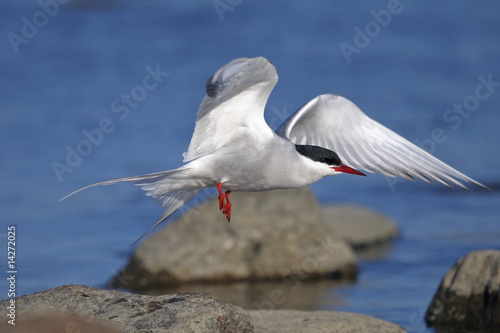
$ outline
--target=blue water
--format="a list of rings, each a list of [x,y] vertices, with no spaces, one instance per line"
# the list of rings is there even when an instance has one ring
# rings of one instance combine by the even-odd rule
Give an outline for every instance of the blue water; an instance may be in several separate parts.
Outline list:
[[[262,55],[273,61],[281,78],[267,105],[266,119],[275,128],[289,114],[319,93],[338,93],[350,99],[373,118],[423,146],[445,162],[497,190],[490,192],[473,187],[473,193],[415,181],[395,182],[381,175],[331,177],[311,186],[322,203],[343,202],[358,203],[378,210],[396,220],[403,234],[379,260],[361,260],[358,281],[330,291],[309,307],[364,313],[401,324],[411,332],[424,332],[422,316],[445,271],[458,259],[474,249],[500,248],[500,154],[498,148],[500,140],[500,87],[480,88],[481,100],[474,97],[481,78],[500,82],[500,3],[493,1],[475,3],[463,0],[451,2],[407,1],[332,2],[314,1],[197,1],[169,3],[162,1],[70,1],[57,7],[42,0],[51,15],[46,15],[38,1],[0,2],[2,44],[0,50],[0,140],[2,185],[0,189],[2,268],[6,273],[6,226],[17,225],[17,295],[26,294],[70,283],[103,286],[124,264],[133,249],[128,246],[158,218],[162,208],[129,183],[93,189],[61,203],[57,200],[77,188],[106,179],[178,168],[191,137],[197,108],[204,94],[204,83],[220,66],[237,57]],[[146,81],[150,90],[144,89],[144,77],[155,69],[162,73],[157,81]],[[86,146],[83,131],[95,134],[98,128],[103,134],[94,137],[95,145]],[[461,114],[450,111],[455,103],[473,103]],[[68,151],[80,149],[86,156],[66,161]],[[0,298],[6,298],[8,286],[0,283]],[[136,96],[137,102],[122,99],[126,94]],[[54,172],[54,165],[67,165],[65,169]],[[359,30],[369,34],[364,39],[356,35]],[[351,44],[350,53],[340,49]],[[339,307],[336,296],[344,299]]]

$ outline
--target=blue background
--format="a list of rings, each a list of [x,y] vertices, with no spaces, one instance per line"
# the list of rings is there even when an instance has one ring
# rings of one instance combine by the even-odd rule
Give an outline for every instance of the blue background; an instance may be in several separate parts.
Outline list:
[[[395,182],[381,175],[329,177],[311,186],[322,203],[346,202],[361,204],[378,210],[396,220],[403,234],[379,261],[361,260],[359,281],[327,293],[319,303],[307,307],[367,313],[402,325],[411,333],[424,331],[422,316],[446,270],[472,249],[500,248],[499,144],[500,138],[500,86],[465,117],[454,114],[453,121],[444,117],[454,105],[474,96],[479,76],[499,82],[500,3],[496,1],[473,2],[389,1],[334,2],[314,1],[198,1],[167,3],[163,1],[72,1],[56,6],[54,1],[5,1],[0,4],[1,45],[0,50],[0,171],[3,179],[0,190],[2,267],[6,267],[6,226],[17,225],[18,295],[71,283],[102,287],[124,264],[133,249],[128,246],[160,216],[162,208],[129,183],[93,189],[60,203],[58,199],[78,188],[105,179],[161,171],[180,166],[194,127],[195,114],[205,92],[205,82],[218,68],[234,58],[244,56],[265,56],[274,63],[281,78],[267,104],[266,119],[273,128],[308,100],[322,93],[337,93],[350,99],[371,117],[414,142],[420,142],[438,158],[497,191],[489,192],[476,187],[470,192],[410,181]],[[58,177],[53,168],[54,162],[66,164],[67,147],[75,150],[85,137],[82,132],[97,129],[102,119],[109,119],[112,129],[72,168]],[[111,106],[126,106],[121,100],[122,94],[140,93],[147,66],[169,74],[135,105],[126,115]],[[381,24],[374,19],[392,7],[394,13]],[[434,129],[442,129],[446,138],[437,142],[431,138]],[[347,57],[340,46],[350,44],[358,50]],[[7,283],[0,284],[0,298],[7,298]],[[341,306],[333,300],[340,295],[345,300]],[[360,29],[369,35],[364,39],[356,35]],[[30,30],[26,22],[40,26]]]

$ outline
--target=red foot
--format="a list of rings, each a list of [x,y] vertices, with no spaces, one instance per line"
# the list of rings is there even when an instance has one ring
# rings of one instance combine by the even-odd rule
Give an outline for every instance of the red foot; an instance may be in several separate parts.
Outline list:
[[[219,193],[218,200],[219,198],[219,208],[226,217],[229,223],[230,219],[231,213],[231,204],[229,200],[229,195],[231,191],[230,190],[226,191],[225,195],[223,194],[222,189],[222,184],[219,182],[217,185],[217,189]],[[225,203],[224,201],[224,197],[226,201]]]

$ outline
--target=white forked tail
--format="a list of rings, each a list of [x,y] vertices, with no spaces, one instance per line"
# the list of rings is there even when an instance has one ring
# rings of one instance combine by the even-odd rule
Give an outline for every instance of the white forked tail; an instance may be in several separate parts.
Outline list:
[[[156,173],[113,179],[89,185],[73,192],[62,198],[61,201],[79,192],[98,185],[109,185],[121,182],[133,182],[147,192],[145,194],[152,197],[158,201],[165,209],[159,220],[133,244],[137,242],[185,204],[201,191],[202,189],[198,183],[188,175],[190,168],[182,168]]]

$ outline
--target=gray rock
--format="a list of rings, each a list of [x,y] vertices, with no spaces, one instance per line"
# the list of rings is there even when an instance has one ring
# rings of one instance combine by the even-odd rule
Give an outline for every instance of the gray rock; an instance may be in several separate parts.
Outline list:
[[[370,209],[353,205],[332,205],[323,208],[326,223],[348,243],[354,248],[358,249],[376,245],[394,238],[398,236],[399,231],[395,223],[387,217]]]
[[[218,300],[213,295],[193,293],[158,296],[150,296],[98,289],[86,286],[68,285],[37,293],[23,296],[16,299],[16,318],[20,321],[49,316],[74,315],[84,318],[86,322],[95,323],[109,327],[120,333],[163,332],[253,332],[253,326],[250,316],[241,308]],[[7,318],[5,312],[9,300],[0,301],[0,314],[1,318]]]
[[[216,198],[194,208],[175,221],[171,222],[139,246],[126,266],[111,282],[111,287],[142,290],[178,284],[182,282],[222,282],[248,280],[276,280],[287,281],[295,279],[302,280],[329,277],[354,279],[356,272],[356,259],[352,250],[332,229],[325,225],[322,212],[314,196],[308,188],[295,190],[282,190],[254,193],[232,193],[230,198],[233,205],[231,223],[227,223],[218,208],[218,203]]]
[[[329,333],[333,332],[340,333],[356,332],[371,333],[401,333],[406,332],[401,326],[376,318],[360,314],[342,312],[324,311],[306,311],[284,310],[261,311],[257,310],[251,310],[249,311],[254,323],[256,333],[266,333],[270,332],[275,333]]]
[[[478,329],[500,327],[500,250],[483,250],[469,253],[466,257],[461,258],[445,275],[427,311],[425,318],[428,325],[436,327],[463,327],[469,329]]]
[[[369,316],[351,313],[323,311],[267,310],[251,310],[247,312],[240,308],[230,304],[221,302],[209,294],[189,293],[158,296],[150,296],[98,289],[86,286],[69,285],[15,298],[16,310],[16,326],[9,325],[4,322],[0,323],[0,331],[6,333],[41,333],[64,332],[123,333],[200,332],[232,332],[236,333],[253,332],[255,323],[255,332],[341,332],[380,332],[397,333],[405,331],[397,325]],[[6,318],[6,308],[10,300],[0,301],[0,316]]]
[[[0,332],[5,333],[58,333],[62,332],[83,333],[117,333],[114,330],[101,324],[73,315],[49,314],[45,314],[41,316],[31,316],[28,318],[19,319],[15,326],[4,322],[0,324]]]

